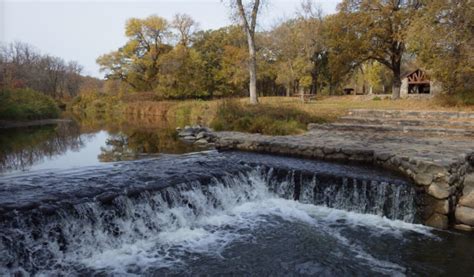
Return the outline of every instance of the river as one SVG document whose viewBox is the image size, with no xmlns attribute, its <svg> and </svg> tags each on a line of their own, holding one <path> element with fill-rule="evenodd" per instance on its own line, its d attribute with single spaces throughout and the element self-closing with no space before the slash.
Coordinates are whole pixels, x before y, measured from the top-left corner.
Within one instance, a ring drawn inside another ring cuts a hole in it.
<svg viewBox="0 0 474 277">
<path fill-rule="evenodd" d="M 173 126 L 158 120 L 139 123 L 95 122 L 79 120 L 52 126 L 2 130 L 0 134 L 0 228 L 0 274 L 20 276 L 37 275 L 154 276 L 172 275 L 321 276 L 413 275 L 432 276 L 474 276 L 474 236 L 452 231 L 438 231 L 419 224 L 417 212 L 418 196 L 410 180 L 383 170 L 360 165 L 348 165 L 256 154 L 200 149 L 178 141 Z"/>
</svg>

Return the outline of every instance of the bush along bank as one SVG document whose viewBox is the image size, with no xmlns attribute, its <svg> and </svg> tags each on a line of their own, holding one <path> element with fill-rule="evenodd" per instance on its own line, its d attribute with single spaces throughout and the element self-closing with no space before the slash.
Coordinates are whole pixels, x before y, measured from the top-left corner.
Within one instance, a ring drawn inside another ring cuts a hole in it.
<svg viewBox="0 0 474 277">
<path fill-rule="evenodd" d="M 28 89 L 4 89 L 0 91 L 0 120 L 11 121 L 24 121 L 31 120 L 52 119 L 57 119 L 60 115 L 60 110 L 54 100 L 50 97 L 38 92 Z"/>
<path fill-rule="evenodd" d="M 218 106 L 216 116 L 210 126 L 217 131 L 236 131 L 254 133 L 259 133 L 267 135 L 282 135 L 299 134 L 305 132 L 308 124 L 316 122 L 319 123 L 326 123 L 327 119 L 313 115 L 301 110 L 295 108 L 275 105 L 264 104 L 254 105 L 246 104 L 233 100 L 235 101 L 224 101 Z"/>
</svg>

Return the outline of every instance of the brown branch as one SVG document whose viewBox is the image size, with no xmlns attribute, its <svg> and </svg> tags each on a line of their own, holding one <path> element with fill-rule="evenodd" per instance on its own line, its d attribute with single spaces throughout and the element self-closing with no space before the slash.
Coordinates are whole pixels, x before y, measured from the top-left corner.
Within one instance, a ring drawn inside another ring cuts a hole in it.
<svg viewBox="0 0 474 277">
<path fill-rule="evenodd" d="M 237 7 L 241 17 L 241 19 L 243 22 L 243 26 L 246 32 L 249 32 L 249 24 L 246 15 L 243 5 L 242 0 L 237 0 Z"/>
<path fill-rule="evenodd" d="M 256 20 L 258 12 L 258 11 L 260 4 L 260 0 L 255 0 L 254 6 L 252 11 L 251 20 L 251 32 L 253 33 L 255 32 L 256 24 Z"/>
</svg>

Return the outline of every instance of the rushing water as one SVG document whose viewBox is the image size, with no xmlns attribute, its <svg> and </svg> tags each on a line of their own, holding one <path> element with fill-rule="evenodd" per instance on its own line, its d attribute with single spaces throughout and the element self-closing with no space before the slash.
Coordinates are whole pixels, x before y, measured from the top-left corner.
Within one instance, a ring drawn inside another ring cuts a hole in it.
<svg viewBox="0 0 474 277">
<path fill-rule="evenodd" d="M 120 276 L 207 275 L 302 276 L 436 275 L 474 276 L 474 238 L 467 234 L 433 230 L 418 224 L 417 206 L 421 205 L 418 193 L 408 180 L 376 168 L 328 163 L 256 154 L 205 152 L 183 155 L 168 155 L 133 162 L 101 163 L 100 158 L 108 139 L 117 135 L 112 130 L 74 134 L 61 152 L 48 152 L 46 159 L 28 165 L 27 172 L 9 172 L 0 178 L 0 275 L 71 275 Z M 150 143 L 129 143 L 129 137 L 121 131 L 122 143 L 118 143 L 120 151 L 111 161 L 143 158 L 138 149 L 156 149 L 150 152 L 178 153 L 195 150 L 172 140 L 160 144 L 168 147 L 155 147 Z M 75 154 L 84 159 L 93 154 L 91 160 L 63 166 Z"/>
</svg>

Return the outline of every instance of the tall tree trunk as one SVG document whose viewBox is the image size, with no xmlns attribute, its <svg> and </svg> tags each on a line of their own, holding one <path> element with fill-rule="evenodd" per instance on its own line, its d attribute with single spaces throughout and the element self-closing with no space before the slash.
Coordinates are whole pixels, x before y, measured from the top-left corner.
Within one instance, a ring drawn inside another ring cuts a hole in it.
<svg viewBox="0 0 474 277">
<path fill-rule="evenodd" d="M 394 42 L 392 53 L 391 62 L 393 74 L 392 96 L 392 99 L 400 99 L 401 81 L 401 62 L 403 53 L 404 45 L 405 44 Z"/>
<path fill-rule="evenodd" d="M 329 94 L 330 96 L 334 95 L 334 88 L 335 86 L 331 83 L 329 83 Z"/>
<path fill-rule="evenodd" d="M 256 55 L 255 36 L 255 32 L 257 16 L 260 5 L 260 0 L 254 0 L 254 4 L 250 16 L 250 23 L 247 16 L 242 0 L 236 0 L 237 9 L 241 18 L 242 23 L 245 34 L 246 33 L 249 51 L 249 84 L 250 104 L 258 104 L 257 89 L 257 64 Z"/>
<path fill-rule="evenodd" d="M 392 99 L 399 99 L 400 97 L 401 85 L 401 81 L 399 77 L 398 81 L 396 80 L 394 80 L 392 88 Z"/>
<path fill-rule="evenodd" d="M 312 82 L 311 80 L 311 85 L 310 94 L 316 95 L 318 90 L 318 72 L 317 72 L 314 70 L 312 70 L 311 74 Z"/>
<path fill-rule="evenodd" d="M 250 103 L 252 104 L 256 104 L 258 103 L 257 92 L 257 71 L 256 50 L 255 43 L 253 33 L 252 35 L 249 31 L 247 35 L 248 40 L 249 52 L 249 79 L 250 77 L 249 83 Z"/>
<path fill-rule="evenodd" d="M 400 66 L 396 66 L 393 71 L 393 76 L 392 95 L 392 99 L 399 99 L 400 97 L 401 83 L 401 71 Z"/>
</svg>

